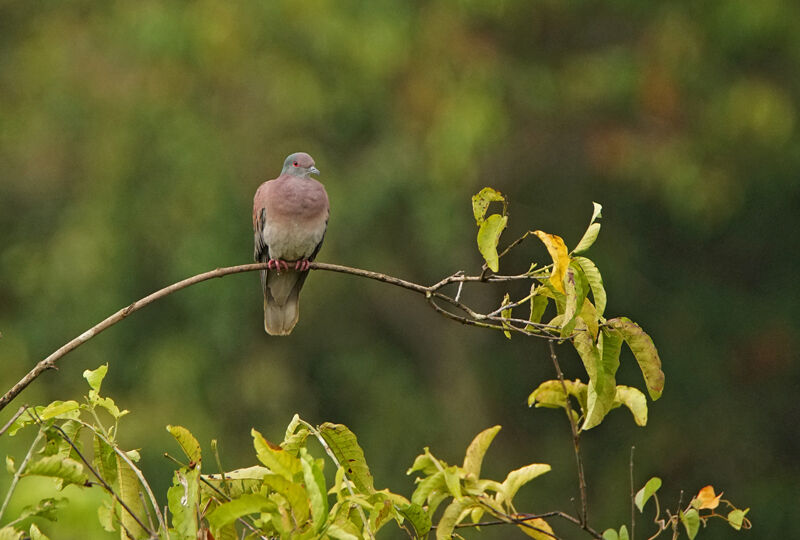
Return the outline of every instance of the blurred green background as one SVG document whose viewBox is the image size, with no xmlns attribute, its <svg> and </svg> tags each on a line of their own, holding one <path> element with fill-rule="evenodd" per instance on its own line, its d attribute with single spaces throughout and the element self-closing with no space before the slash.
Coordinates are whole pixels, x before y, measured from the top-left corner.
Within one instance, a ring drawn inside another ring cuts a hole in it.
<svg viewBox="0 0 800 540">
<path fill-rule="evenodd" d="M 423 283 L 480 266 L 469 196 L 488 184 L 511 198 L 508 241 L 529 228 L 557 233 L 574 247 L 589 218 L 593 199 L 604 204 L 603 231 L 590 254 L 603 272 L 609 297 L 608 316 L 629 315 L 651 333 L 661 353 L 668 380 L 663 399 L 651 405 L 649 427 L 637 429 L 627 412 L 616 412 L 583 439 L 593 525 L 601 530 L 629 520 L 627 456 L 635 444 L 637 485 L 653 475 L 664 477 L 663 500 L 674 507 L 681 488 L 692 494 L 708 483 L 750 512 L 756 530 L 739 535 L 718 522 L 702 538 L 800 537 L 791 510 L 800 500 L 797 334 L 800 289 L 796 284 L 800 198 L 800 141 L 797 124 L 800 84 L 800 4 L 786 0 L 684 2 L 596 1 L 324 1 L 70 2 L 1 0 L 0 5 L 0 384 L 5 391 L 44 356 L 117 309 L 169 283 L 215 267 L 245 263 L 252 258 L 251 203 L 257 184 L 278 174 L 285 155 L 301 149 L 314 155 L 332 202 L 331 224 L 319 260 L 367 268 Z M 295 411 L 311 422 L 341 421 L 357 432 L 378 486 L 410 495 L 414 483 L 404 472 L 424 446 L 451 463 L 459 462 L 473 434 L 498 422 L 504 426 L 486 459 L 485 475 L 501 479 L 507 471 L 531 462 L 553 463 L 554 470 L 518 495 L 520 511 L 573 510 L 576 482 L 568 427 L 562 413 L 526 408 L 527 394 L 553 372 L 544 343 L 459 326 L 434 314 L 416 294 L 347 276 L 320 272 L 312 274 L 303 292 L 300 323 L 289 338 L 269 338 L 263 330 L 259 281 L 255 274 L 236 275 L 191 287 L 137 313 L 62 360 L 59 371 L 44 374 L 0 415 L 0 425 L 21 405 L 76 398 L 85 391 L 82 370 L 110 363 L 105 391 L 133 413 L 122 424 L 122 445 L 142 448 L 142 465 L 163 497 L 172 467 L 161 454 L 179 451 L 164 427 L 168 423 L 188 426 L 208 450 L 210 438 L 219 438 L 223 462 L 229 468 L 252 465 L 251 425 L 278 441 Z M 106 538 L 95 519 L 95 502 L 75 501 L 59 522 L 41 527 L 55 538 Z M 506 272 L 526 270 L 531 259 L 547 261 L 546 251 L 531 241 L 502 264 Z M 488 309 L 506 292 L 502 286 L 465 289 L 466 299 Z M 2 438 L 2 453 L 20 455 L 31 433 Z M 632 357 L 626 356 L 618 381 L 642 386 Z M 567 377 L 581 374 L 576 354 L 566 346 L 560 349 Z M 23 504 L 39 484 L 24 479 L 17 504 Z M 582 536 L 554 523 L 566 539 Z M 519 534 L 487 530 L 486 538 Z"/>
</svg>

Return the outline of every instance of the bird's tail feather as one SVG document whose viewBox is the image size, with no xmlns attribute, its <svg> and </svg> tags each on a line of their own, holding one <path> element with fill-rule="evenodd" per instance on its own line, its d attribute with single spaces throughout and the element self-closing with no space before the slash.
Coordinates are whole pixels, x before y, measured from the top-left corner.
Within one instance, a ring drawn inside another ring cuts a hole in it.
<svg viewBox="0 0 800 540">
<path fill-rule="evenodd" d="M 285 271 L 279 274 L 273 270 L 262 272 L 262 281 L 264 288 L 264 319 L 265 331 L 271 335 L 289 335 L 299 319 L 299 293 L 308 272 Z"/>
</svg>

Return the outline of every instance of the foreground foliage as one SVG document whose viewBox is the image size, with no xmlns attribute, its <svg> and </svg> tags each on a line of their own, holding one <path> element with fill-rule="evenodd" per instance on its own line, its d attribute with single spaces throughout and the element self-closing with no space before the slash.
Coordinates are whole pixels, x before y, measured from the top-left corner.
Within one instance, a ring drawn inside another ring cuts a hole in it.
<svg viewBox="0 0 800 540">
<path fill-rule="evenodd" d="M 596 203 L 586 232 L 571 252 L 561 237 L 538 230 L 529 231 L 498 253 L 499 242 L 508 222 L 506 198 L 494 189 L 485 188 L 473 197 L 473 213 L 478 227 L 477 246 L 486 263 L 478 281 L 531 281 L 529 294 L 515 301 L 506 293 L 497 309 L 487 314 L 477 314 L 459 301 L 463 279 L 454 298 L 435 292 L 469 317 L 443 313 L 464 323 L 501 331 L 509 339 L 513 334 L 548 339 L 557 378 L 541 382 L 528 399 L 529 406 L 563 409 L 570 424 L 577 463 L 582 512 L 577 517 L 563 511 L 518 512 L 513 501 L 521 487 L 551 470 L 548 464 L 532 463 L 509 472 L 502 481 L 481 477 L 483 459 L 501 426 L 493 426 L 479 433 L 468 447 L 461 465 L 447 464 L 426 448 L 407 471 L 416 477 L 416 487 L 409 497 L 376 488 L 358 438 L 344 425 L 329 423 L 315 426 L 294 415 L 281 442 L 275 445 L 255 429 L 251 431 L 257 464 L 224 472 L 212 440 L 212 474 L 197 439 L 183 426 L 167 426 L 185 456 L 173 459 L 177 465 L 164 509 L 138 466 L 139 452 L 122 450 L 116 443 L 121 419 L 129 413 L 100 392 L 108 365 L 83 372 L 90 389 L 82 401 L 55 401 L 46 406 L 24 407 L 6 428 L 11 437 L 24 428 L 36 431 L 28 452 L 19 462 L 9 456 L 5 464 L 13 479 L 0 511 L 0 539 L 45 538 L 37 523 L 55 518 L 68 499 L 48 495 L 10 520 L 3 515 L 19 481 L 32 475 L 54 478 L 56 492 L 69 485 L 104 490 L 109 496 L 98 509 L 99 524 L 109 532 L 118 531 L 121 538 L 235 539 L 241 537 L 319 538 L 344 539 L 371 538 L 390 523 L 421 539 L 434 532 L 437 539 L 451 538 L 459 528 L 509 524 L 535 539 L 559 538 L 553 521 L 581 529 L 590 537 L 612 540 L 631 539 L 635 522 L 600 534 L 587 523 L 586 483 L 578 443 L 583 433 L 600 425 L 610 410 L 625 406 L 638 426 L 646 426 L 648 415 L 647 395 L 636 387 L 615 384 L 623 343 L 629 347 L 641 372 L 646 392 L 653 401 L 662 395 L 665 380 L 656 346 L 642 327 L 625 317 L 605 318 L 606 294 L 599 269 L 585 254 L 600 233 L 601 206 Z M 746 509 L 737 508 L 707 485 L 683 508 L 680 502 L 663 517 L 657 494 L 662 480 L 653 477 L 632 499 L 641 513 L 652 499 L 655 509 L 653 538 L 671 529 L 674 539 L 682 529 L 691 540 L 714 517 L 725 521 L 735 529 L 750 528 Z M 544 267 L 534 264 L 522 275 L 499 275 L 500 260 L 511 250 L 533 236 L 543 243 L 551 259 Z M 587 379 L 564 380 L 553 345 L 569 342 L 582 360 Z M 493 202 L 502 204 L 500 213 L 486 214 Z M 721 503 L 728 509 L 718 513 Z"/>
</svg>

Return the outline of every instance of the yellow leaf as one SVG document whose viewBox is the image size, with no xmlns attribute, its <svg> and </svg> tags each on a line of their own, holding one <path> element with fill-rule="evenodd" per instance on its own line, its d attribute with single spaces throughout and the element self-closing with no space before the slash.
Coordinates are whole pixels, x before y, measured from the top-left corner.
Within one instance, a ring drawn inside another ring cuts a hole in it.
<svg viewBox="0 0 800 540">
<path fill-rule="evenodd" d="M 488 267 L 494 272 L 499 271 L 499 256 L 497 250 L 497 246 L 501 235 L 507 224 L 508 217 L 497 214 L 492 214 L 486 220 L 482 222 L 477 235 L 477 242 L 479 250 L 485 260 Z"/>
<path fill-rule="evenodd" d="M 562 238 L 556 235 L 549 234 L 539 230 L 533 232 L 545 245 L 553 261 L 553 269 L 550 277 L 550 281 L 554 288 L 560 292 L 564 293 L 565 289 L 563 284 L 563 280 L 570 262 L 568 251 Z"/>
<path fill-rule="evenodd" d="M 555 537 L 555 533 L 546 521 L 540 518 L 528 520 L 524 521 L 528 526 L 520 524 L 518 526 L 525 534 L 537 540 L 551 540 Z"/>
<path fill-rule="evenodd" d="M 698 509 L 714 509 L 718 507 L 722 493 L 716 496 L 713 486 L 709 485 L 700 490 L 695 499 L 693 505 Z"/>
</svg>

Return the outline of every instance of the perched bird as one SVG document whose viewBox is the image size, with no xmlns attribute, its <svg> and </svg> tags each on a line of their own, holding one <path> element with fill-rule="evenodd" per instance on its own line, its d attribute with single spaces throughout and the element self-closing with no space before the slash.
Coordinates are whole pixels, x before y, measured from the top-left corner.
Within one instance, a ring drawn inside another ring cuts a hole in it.
<svg viewBox="0 0 800 540">
<path fill-rule="evenodd" d="M 319 172 L 312 157 L 303 151 L 288 156 L 278 177 L 261 184 L 255 194 L 253 216 L 256 262 L 268 262 L 268 270 L 260 271 L 264 300 L 264 323 L 266 332 L 271 335 L 288 335 L 297 323 L 299 315 L 298 296 L 307 276 L 310 263 L 317 254 L 322 244 L 329 216 L 329 202 L 327 194 L 322 184 L 309 176 Z"/>
</svg>

